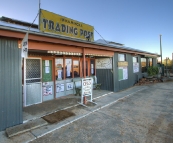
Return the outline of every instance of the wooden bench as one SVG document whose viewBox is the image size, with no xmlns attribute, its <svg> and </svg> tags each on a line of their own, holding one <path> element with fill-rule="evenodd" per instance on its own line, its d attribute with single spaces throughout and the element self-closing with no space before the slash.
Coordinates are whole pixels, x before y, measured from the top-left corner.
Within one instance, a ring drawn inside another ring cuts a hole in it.
<svg viewBox="0 0 173 143">
<path fill-rule="evenodd" d="M 77 96 L 77 95 L 81 96 L 81 91 L 82 87 L 81 82 L 82 84 L 82 79 L 74 79 L 73 82 L 74 82 L 74 86 L 76 93 L 75 95 Z"/>
<path fill-rule="evenodd" d="M 101 83 L 97 83 L 97 77 L 96 76 L 92 76 L 93 80 L 93 87 L 98 90 L 100 90 L 102 84 Z"/>
</svg>

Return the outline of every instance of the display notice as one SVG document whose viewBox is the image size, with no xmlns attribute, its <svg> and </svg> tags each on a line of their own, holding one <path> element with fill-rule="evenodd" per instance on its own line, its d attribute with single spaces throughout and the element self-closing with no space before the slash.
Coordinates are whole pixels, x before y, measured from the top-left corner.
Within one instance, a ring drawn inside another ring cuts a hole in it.
<svg viewBox="0 0 173 143">
<path fill-rule="evenodd" d="M 82 82 L 82 96 L 92 96 L 92 87 L 93 79 L 91 78 L 85 78 L 87 79 L 83 79 Z"/>
<path fill-rule="evenodd" d="M 127 67 L 118 67 L 118 75 L 119 81 L 128 79 L 128 71 Z"/>
<path fill-rule="evenodd" d="M 67 72 L 66 74 L 68 74 L 65 76 L 69 77 L 70 75 L 71 70 L 71 66 L 72 62 L 71 64 L 71 59 L 66 59 Z"/>
<path fill-rule="evenodd" d="M 45 67 L 45 73 L 50 73 L 50 67 Z"/>
<path fill-rule="evenodd" d="M 61 79 L 62 75 L 62 70 L 58 70 L 58 79 Z"/>
<path fill-rule="evenodd" d="M 64 84 L 59 84 L 61 83 L 57 84 L 56 85 L 56 91 L 57 93 L 65 91 L 64 90 Z"/>
<path fill-rule="evenodd" d="M 43 86 L 43 96 L 53 95 L 52 94 L 52 86 L 48 85 L 47 86 Z"/>
<path fill-rule="evenodd" d="M 139 72 L 139 63 L 135 62 L 133 64 L 133 73 Z"/>
<path fill-rule="evenodd" d="M 49 60 L 45 60 L 45 66 L 49 66 Z"/>
<path fill-rule="evenodd" d="M 71 83 L 66 83 L 66 89 L 68 90 L 72 90 L 73 88 L 73 82 L 69 82 Z"/>
<path fill-rule="evenodd" d="M 98 58 L 100 59 L 96 59 L 96 69 L 112 69 L 112 58 Z"/>
</svg>

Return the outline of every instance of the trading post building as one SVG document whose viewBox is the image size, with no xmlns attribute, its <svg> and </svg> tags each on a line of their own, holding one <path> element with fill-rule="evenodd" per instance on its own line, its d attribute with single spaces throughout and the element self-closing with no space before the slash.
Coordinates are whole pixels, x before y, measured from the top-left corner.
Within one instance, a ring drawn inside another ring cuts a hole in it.
<svg viewBox="0 0 173 143">
<path fill-rule="evenodd" d="M 75 93 L 74 86 L 74 79 L 79 79 L 87 77 L 95 77 L 98 83 L 101 83 L 101 89 L 116 92 L 131 87 L 141 78 L 146 75 L 146 68 L 149 66 L 156 65 L 158 55 L 156 54 L 127 47 L 122 44 L 114 42 L 102 40 L 94 41 L 94 27 L 63 16 L 46 11 L 41 9 L 39 16 L 39 25 L 33 24 L 26 22 L 5 17 L 0 17 L 0 77 L 1 81 L 0 88 L 0 131 L 12 126 L 23 123 L 22 112 L 23 107 L 29 106 L 58 98 L 64 96 Z M 23 49 L 26 43 L 27 49 Z M 24 43 L 23 40 L 27 40 Z"/>
</svg>

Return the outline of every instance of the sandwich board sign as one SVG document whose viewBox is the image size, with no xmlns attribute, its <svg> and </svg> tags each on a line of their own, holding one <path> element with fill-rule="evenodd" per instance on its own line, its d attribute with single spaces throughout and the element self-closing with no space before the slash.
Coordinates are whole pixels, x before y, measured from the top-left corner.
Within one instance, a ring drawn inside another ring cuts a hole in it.
<svg viewBox="0 0 173 143">
<path fill-rule="evenodd" d="M 82 80 L 82 84 L 81 99 L 81 103 L 78 103 L 84 106 L 87 106 L 83 104 L 84 100 L 84 97 L 88 97 L 91 98 L 87 101 L 94 103 L 92 100 L 92 96 L 93 92 L 92 93 L 93 89 L 93 78 L 83 78 Z"/>
</svg>

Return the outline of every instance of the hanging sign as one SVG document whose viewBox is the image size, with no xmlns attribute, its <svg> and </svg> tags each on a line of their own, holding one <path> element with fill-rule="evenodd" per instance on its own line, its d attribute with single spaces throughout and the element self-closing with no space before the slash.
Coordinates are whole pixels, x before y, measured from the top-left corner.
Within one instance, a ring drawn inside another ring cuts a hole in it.
<svg viewBox="0 0 173 143">
<path fill-rule="evenodd" d="M 22 49 L 21 53 L 21 57 L 26 58 L 28 57 L 28 32 L 27 32 L 23 40 L 22 41 L 21 45 L 22 45 L 21 51 Z"/>
</svg>

